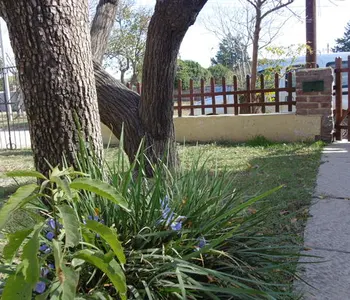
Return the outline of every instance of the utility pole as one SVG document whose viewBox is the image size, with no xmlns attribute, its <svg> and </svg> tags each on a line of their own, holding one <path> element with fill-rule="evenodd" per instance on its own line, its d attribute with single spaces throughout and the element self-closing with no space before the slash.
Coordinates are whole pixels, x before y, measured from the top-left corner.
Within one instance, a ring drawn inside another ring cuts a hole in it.
<svg viewBox="0 0 350 300">
<path fill-rule="evenodd" d="M 307 47 L 306 52 L 306 62 L 307 68 L 315 68 L 317 67 L 316 60 L 317 51 L 316 30 L 316 0 L 306 0 L 306 43 Z"/>
</svg>

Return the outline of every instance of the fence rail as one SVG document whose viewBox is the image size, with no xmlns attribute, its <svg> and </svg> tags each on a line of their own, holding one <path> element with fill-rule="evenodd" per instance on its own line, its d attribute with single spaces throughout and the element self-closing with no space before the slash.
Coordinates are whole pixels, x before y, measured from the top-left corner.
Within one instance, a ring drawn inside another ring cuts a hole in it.
<svg viewBox="0 0 350 300">
<path fill-rule="evenodd" d="M 193 116 L 196 115 L 219 114 L 232 114 L 236 115 L 246 113 L 253 113 L 258 111 L 259 113 L 274 112 L 278 113 L 281 112 L 280 107 L 287 107 L 286 111 L 291 112 L 296 102 L 293 98 L 293 94 L 296 90 L 293 86 L 293 75 L 292 71 L 281 78 L 276 72 L 273 77 L 273 83 L 266 85 L 265 75 L 261 74 L 258 79 L 259 88 L 252 88 L 250 77 L 246 76 L 245 89 L 238 88 L 238 81 L 236 76 L 233 77 L 232 84 L 228 86 L 226 78 L 222 78 L 221 84 L 216 84 L 214 78 L 211 78 L 209 87 L 204 80 L 200 80 L 199 88 L 194 89 L 194 82 L 192 78 L 189 82 L 189 90 L 184 91 L 182 81 L 179 80 L 173 96 L 174 102 L 174 110 L 179 118 L 185 115 Z M 139 82 L 136 86 L 126 85 L 141 95 L 142 92 L 142 85 Z M 281 82 L 285 82 L 284 87 L 281 87 Z M 284 93 L 285 97 L 281 97 L 280 93 Z M 279 99 L 286 99 L 284 102 Z M 265 109 L 267 108 L 275 108 L 273 109 Z"/>
</svg>

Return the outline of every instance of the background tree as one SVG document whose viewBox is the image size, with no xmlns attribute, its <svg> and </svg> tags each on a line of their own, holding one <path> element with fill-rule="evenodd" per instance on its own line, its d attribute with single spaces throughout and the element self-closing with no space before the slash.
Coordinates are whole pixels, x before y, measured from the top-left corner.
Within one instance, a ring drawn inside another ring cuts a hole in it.
<svg viewBox="0 0 350 300">
<path fill-rule="evenodd" d="M 215 82 L 219 84 L 222 82 L 222 78 L 224 77 L 231 82 L 234 74 L 232 71 L 232 70 L 221 64 L 217 64 L 209 67 L 208 70 L 211 74 L 211 75 L 215 80 Z"/>
<path fill-rule="evenodd" d="M 122 83 L 125 83 L 125 73 L 131 71 L 132 73 L 130 83 L 135 84 L 142 79 L 140 77 L 142 70 L 142 66 L 146 42 L 148 25 L 152 15 L 149 9 L 143 7 L 135 8 L 133 2 L 127 0 L 119 3 L 118 11 L 116 17 L 116 21 L 113 30 L 109 39 L 108 47 L 105 56 L 106 56 L 108 65 L 114 67 L 115 65 L 120 74 L 120 79 Z"/>
<path fill-rule="evenodd" d="M 348 22 L 345 28 L 345 31 L 343 37 L 341 38 L 336 39 L 336 44 L 334 48 L 332 48 L 332 51 L 335 52 L 346 52 L 350 51 L 350 22 Z"/>
<path fill-rule="evenodd" d="M 49 170 L 45 158 L 54 166 L 60 164 L 63 154 L 69 163 L 74 165 L 79 144 L 79 134 L 81 133 L 86 142 L 91 144 L 90 150 L 100 156 L 102 148 L 102 143 L 94 77 L 88 28 L 87 2 L 79 0 L 63 0 L 59 2 L 50 2 L 20 0 L 16 1 L 8 0 L 1 0 L 0 5 L 1 16 L 6 20 L 9 30 L 9 34 L 19 72 L 19 80 L 23 91 L 30 132 L 35 165 L 37 170 L 47 174 Z M 75 119 L 75 114 L 78 118 L 81 126 L 81 131 L 77 126 Z"/>
<path fill-rule="evenodd" d="M 205 21 L 207 29 L 211 30 L 222 41 L 226 38 L 230 39 L 233 37 L 237 37 L 246 49 L 251 49 L 251 68 L 250 72 L 251 76 L 251 86 L 256 86 L 257 76 L 258 55 L 260 50 L 271 44 L 272 41 L 277 37 L 284 24 L 291 18 L 286 13 L 285 8 L 294 2 L 294 0 L 236 0 L 240 3 L 241 9 L 231 10 L 221 6 L 214 8 L 214 12 L 212 16 L 207 16 Z M 282 12 L 286 14 L 281 18 Z"/>
<path fill-rule="evenodd" d="M 246 75 L 250 74 L 250 61 L 248 53 L 247 45 L 242 42 L 241 36 L 233 36 L 229 32 L 227 37 L 223 38 L 219 45 L 219 48 L 215 57 L 211 59 L 212 65 L 220 64 L 230 69 L 238 78 L 238 83 L 242 85 L 245 81 Z"/>
<path fill-rule="evenodd" d="M 206 69 L 202 67 L 199 63 L 191 60 L 184 60 L 178 59 L 177 62 L 176 72 L 174 85 L 176 89 L 178 86 L 178 80 L 182 80 L 182 88 L 186 90 L 187 89 L 189 89 L 189 85 L 190 79 L 193 79 L 194 83 L 196 87 L 200 86 L 200 80 L 203 79 L 208 82 L 212 76 L 210 72 Z"/>
</svg>

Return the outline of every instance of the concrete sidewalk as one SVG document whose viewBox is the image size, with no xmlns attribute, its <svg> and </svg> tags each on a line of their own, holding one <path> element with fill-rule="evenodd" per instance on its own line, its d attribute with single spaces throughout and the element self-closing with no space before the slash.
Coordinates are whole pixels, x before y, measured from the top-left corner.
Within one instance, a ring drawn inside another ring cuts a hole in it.
<svg viewBox="0 0 350 300">
<path fill-rule="evenodd" d="M 299 281 L 296 284 L 296 290 L 304 292 L 304 299 L 331 300 L 346 300 L 350 299 L 350 143 L 338 142 L 325 147 L 317 180 L 317 186 L 314 193 L 312 205 L 309 212 L 311 216 L 307 222 L 304 236 L 304 242 L 305 248 L 312 249 L 303 253 L 307 255 L 313 255 L 323 257 L 320 259 L 304 257 L 300 259 L 300 263 L 301 276 L 311 287 Z M 303 265 L 302 262 L 311 262 L 310 261 L 321 262 Z"/>
</svg>

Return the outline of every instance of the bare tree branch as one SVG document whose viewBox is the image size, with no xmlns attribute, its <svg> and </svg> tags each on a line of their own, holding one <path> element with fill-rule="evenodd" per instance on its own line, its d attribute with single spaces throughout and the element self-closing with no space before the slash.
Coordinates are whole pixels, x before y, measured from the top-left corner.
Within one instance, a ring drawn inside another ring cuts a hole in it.
<svg viewBox="0 0 350 300">
<path fill-rule="evenodd" d="M 285 3 L 282 3 L 267 11 L 263 14 L 262 13 L 261 19 L 263 19 L 268 15 L 275 11 L 276 11 L 293 3 L 295 1 L 293 0 L 289 0 Z M 249 1 L 251 0 L 246 0 Z"/>
</svg>

